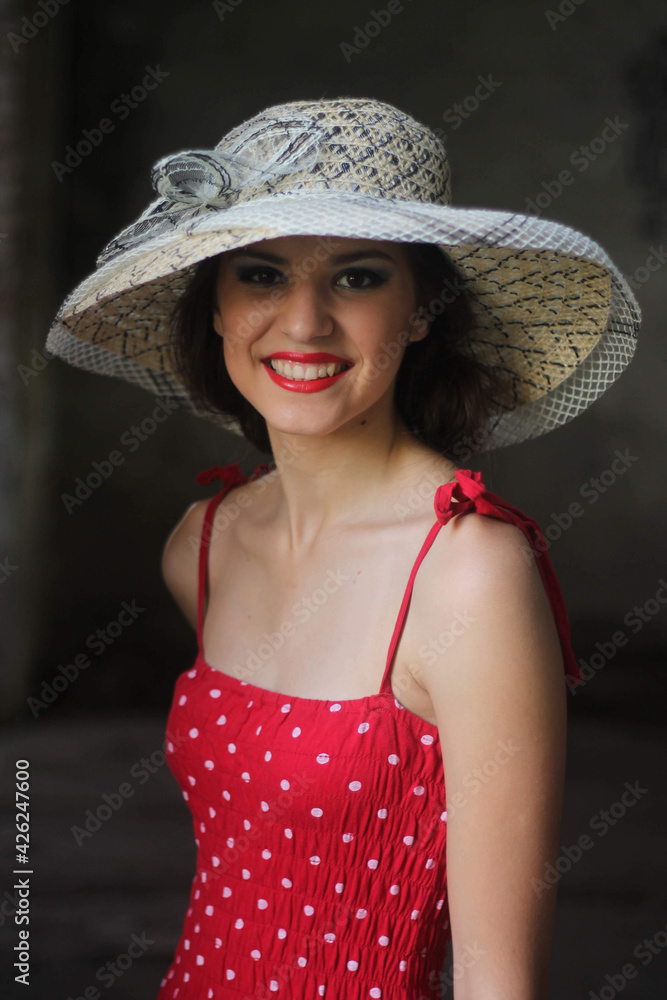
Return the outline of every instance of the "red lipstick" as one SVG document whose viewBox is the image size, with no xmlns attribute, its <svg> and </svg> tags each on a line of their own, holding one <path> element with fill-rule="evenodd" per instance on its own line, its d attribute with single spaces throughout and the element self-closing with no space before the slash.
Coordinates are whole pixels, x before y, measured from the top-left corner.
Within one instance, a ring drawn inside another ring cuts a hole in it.
<svg viewBox="0 0 667 1000">
<path fill-rule="evenodd" d="M 296 392 L 309 393 L 321 391 L 329 387 L 342 378 L 353 365 L 347 359 L 325 352 L 275 352 L 261 360 L 274 383 L 285 389 Z M 333 363 L 346 363 L 349 367 L 334 375 L 309 380 L 288 378 L 275 371 L 269 362 L 275 358 L 305 365 L 312 364 L 317 365 Z"/>
</svg>

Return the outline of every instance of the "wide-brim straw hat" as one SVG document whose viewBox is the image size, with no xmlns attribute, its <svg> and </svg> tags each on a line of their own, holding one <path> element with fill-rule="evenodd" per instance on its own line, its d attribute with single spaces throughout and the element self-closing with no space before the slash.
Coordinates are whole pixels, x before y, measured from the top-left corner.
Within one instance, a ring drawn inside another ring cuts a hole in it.
<svg viewBox="0 0 667 1000">
<path fill-rule="evenodd" d="M 77 367 L 127 380 L 241 435 L 236 418 L 199 410 L 169 364 L 169 315 L 202 259 L 261 240 L 290 235 L 314 235 L 437 244 L 453 263 L 474 315 L 469 350 L 486 364 L 502 369 L 511 384 L 511 402 L 491 417 L 480 439 L 480 452 L 539 436 L 571 420 L 596 400 L 619 376 L 633 356 L 642 313 L 623 275 L 597 243 L 577 230 L 543 218 L 506 211 L 452 206 L 450 169 L 445 147 L 432 130 L 391 104 L 372 99 L 344 98 L 289 102 L 271 106 L 228 132 L 213 149 L 181 151 L 158 160 L 150 178 L 159 197 L 101 251 L 95 271 L 75 288 L 61 306 L 46 339 L 46 350 Z"/>
</svg>

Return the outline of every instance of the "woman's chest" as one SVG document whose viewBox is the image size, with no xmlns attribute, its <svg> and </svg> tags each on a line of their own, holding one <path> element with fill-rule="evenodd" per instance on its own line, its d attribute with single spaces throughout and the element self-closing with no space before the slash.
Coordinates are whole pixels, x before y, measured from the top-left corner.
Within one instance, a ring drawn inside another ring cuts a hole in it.
<svg viewBox="0 0 667 1000">
<path fill-rule="evenodd" d="M 209 568 L 209 602 L 204 623 L 203 646 L 206 664 L 236 678 L 269 690 L 303 698 L 345 700 L 367 697 L 380 691 L 392 639 L 414 562 L 427 527 L 414 525 L 376 534 L 377 538 L 343 535 L 322 547 L 318 555 L 296 565 L 271 557 L 271 546 L 257 538 L 251 548 L 230 540 L 225 552 L 212 559 Z M 427 637 L 424 613 L 415 587 L 392 657 L 389 679 L 394 696 L 410 712 L 432 723 L 436 722 L 429 694 L 416 679 L 422 672 Z M 427 572 L 426 559 L 420 570 L 423 584 Z"/>
</svg>

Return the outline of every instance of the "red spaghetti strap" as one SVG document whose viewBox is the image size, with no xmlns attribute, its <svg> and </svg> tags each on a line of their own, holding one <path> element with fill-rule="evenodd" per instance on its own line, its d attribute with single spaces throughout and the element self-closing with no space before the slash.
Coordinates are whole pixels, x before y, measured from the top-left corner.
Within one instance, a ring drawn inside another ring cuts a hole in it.
<svg viewBox="0 0 667 1000">
<path fill-rule="evenodd" d="M 439 487 L 435 494 L 434 505 L 438 520 L 429 533 L 410 576 L 390 646 L 381 691 L 385 688 L 395 648 L 398 643 L 410 598 L 416 572 L 438 531 L 456 515 L 463 515 L 472 511 L 511 523 L 520 529 L 528 541 L 547 593 L 557 627 L 563 657 L 566 680 L 571 690 L 583 681 L 571 644 L 569 623 L 561 589 L 547 551 L 548 546 L 537 523 L 517 508 L 485 489 L 480 473 L 467 470 L 457 470 L 454 481 Z"/>
<path fill-rule="evenodd" d="M 209 502 L 206 508 L 200 540 L 198 574 L 198 592 L 197 637 L 199 653 L 203 653 L 203 633 L 204 605 L 208 596 L 207 579 L 208 550 L 212 533 L 212 523 L 218 504 L 232 487 L 254 480 L 272 469 L 271 465 L 264 463 L 258 465 L 250 478 L 244 475 L 238 463 L 234 462 L 224 466 L 213 466 L 199 473 L 195 478 L 196 482 L 201 485 L 206 485 L 218 478 L 223 482 L 223 487 Z"/>
</svg>

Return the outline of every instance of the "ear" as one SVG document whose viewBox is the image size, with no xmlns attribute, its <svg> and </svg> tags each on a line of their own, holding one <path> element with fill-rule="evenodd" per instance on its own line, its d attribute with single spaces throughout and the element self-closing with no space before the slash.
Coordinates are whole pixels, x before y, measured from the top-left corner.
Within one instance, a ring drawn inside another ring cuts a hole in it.
<svg viewBox="0 0 667 1000">
<path fill-rule="evenodd" d="M 216 333 L 223 339 L 224 335 L 222 324 L 222 319 L 220 314 L 217 308 L 215 308 L 212 315 L 212 324 Z"/>
</svg>

